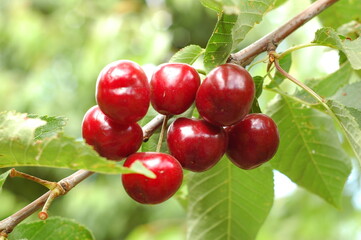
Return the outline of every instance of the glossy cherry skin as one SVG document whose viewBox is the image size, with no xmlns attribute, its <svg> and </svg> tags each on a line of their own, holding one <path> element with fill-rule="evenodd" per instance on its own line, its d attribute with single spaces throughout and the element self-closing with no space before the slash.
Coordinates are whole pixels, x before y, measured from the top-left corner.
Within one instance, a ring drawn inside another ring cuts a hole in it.
<svg viewBox="0 0 361 240">
<path fill-rule="evenodd" d="M 150 152 L 138 153 L 133 154 L 127 158 L 124 164 L 125 167 L 130 167 L 137 159 L 147 168 L 155 173 L 156 178 L 152 179 L 140 174 L 122 174 L 122 183 L 128 195 L 136 201 L 143 204 L 157 204 L 165 201 L 175 194 L 181 185 L 183 178 L 183 172 L 180 163 L 171 155 L 163 153 Z"/>
<path fill-rule="evenodd" d="M 271 159 L 275 154 L 278 148 L 279 142 L 279 135 L 277 127 L 275 123 L 271 118 L 264 114 L 255 114 L 248 114 L 242 121 L 231 127 L 230 127 L 228 136 L 229 140 L 227 151 L 227 155 L 232 162 L 237 166 L 243 169 L 252 169 L 257 167 Z"/>
<path fill-rule="evenodd" d="M 170 153 L 180 162 L 183 168 L 191 171 L 198 172 L 206 171 L 212 167 L 221 159 L 225 152 L 227 147 L 227 137 L 226 133 L 222 127 L 216 126 L 209 123 L 204 120 L 200 120 L 184 118 L 179 118 L 170 125 L 167 134 L 167 142 Z"/>
<path fill-rule="evenodd" d="M 94 147 L 95 150 L 102 156 L 110 160 L 120 160 L 137 151 L 142 144 L 143 134 L 141 127 L 137 123 L 133 123 L 122 125 L 112 120 L 101 111 L 97 105 L 88 110 L 84 117 L 82 124 L 82 133 L 83 137 L 88 144 Z"/>
<path fill-rule="evenodd" d="M 147 112 L 150 104 L 150 89 L 146 74 L 139 65 L 131 61 L 125 60 L 118 60 L 120 61 L 113 62 L 107 65 L 99 74 L 96 85 L 96 99 L 100 109 L 109 117 L 121 124 L 128 124 L 132 122 L 135 122 L 143 118 Z"/>
<path fill-rule="evenodd" d="M 200 78 L 196 70 L 189 65 L 181 63 L 167 63 L 161 65 L 157 68 L 152 76 L 150 83 L 151 95 L 151 103 L 154 109 L 158 112 L 165 115 L 176 115 L 185 112 L 192 104 L 194 102 L 197 90 L 200 84 Z"/>
<path fill-rule="evenodd" d="M 201 116 L 206 120 L 213 124 L 223 126 L 230 126 L 242 120 L 248 113 L 252 105 L 255 93 L 255 88 L 253 80 L 250 74 L 243 68 L 237 65 L 231 64 L 225 64 L 219 66 L 211 71 L 199 87 L 196 97 L 196 106 Z"/>
</svg>

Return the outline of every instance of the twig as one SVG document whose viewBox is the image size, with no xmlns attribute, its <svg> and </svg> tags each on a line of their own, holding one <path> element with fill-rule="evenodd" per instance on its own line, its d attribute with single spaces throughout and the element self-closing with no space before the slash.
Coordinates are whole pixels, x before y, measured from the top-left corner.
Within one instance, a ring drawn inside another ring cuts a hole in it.
<svg viewBox="0 0 361 240">
<path fill-rule="evenodd" d="M 0 236 L 7 236 L 7 234 L 11 233 L 16 226 L 25 219 L 31 215 L 39 209 L 45 204 L 51 193 L 51 191 L 49 191 L 23 208 L 0 222 Z M 74 187 L 85 179 L 95 173 L 90 171 L 84 170 L 78 170 L 78 171 L 67 177 L 63 179 L 58 182 L 65 191 L 60 195 L 63 195 L 70 191 Z M 163 115 L 158 115 L 143 127 L 144 138 L 149 138 L 154 132 L 163 122 Z"/>
<path fill-rule="evenodd" d="M 261 53 L 267 51 L 268 45 L 270 42 L 277 46 L 280 42 L 300 27 L 311 19 L 319 14 L 324 10 L 339 0 L 318 0 L 311 5 L 306 9 L 296 16 L 274 31 L 265 36 L 247 47 L 238 52 L 233 54 L 229 57 L 228 62 L 234 63 L 243 66 L 245 66 L 252 62 L 255 57 Z"/>
<path fill-rule="evenodd" d="M 13 230 L 15 226 L 35 212 L 37 210 L 42 207 L 50 195 L 51 191 L 47 192 L 40 197 L 22 209 L 5 219 L 0 222 L 0 232 L 7 234 Z M 78 171 L 67 177 L 58 182 L 65 189 L 65 193 L 69 191 L 79 183 L 94 173 L 89 171 L 83 170 L 78 170 Z"/>
</svg>

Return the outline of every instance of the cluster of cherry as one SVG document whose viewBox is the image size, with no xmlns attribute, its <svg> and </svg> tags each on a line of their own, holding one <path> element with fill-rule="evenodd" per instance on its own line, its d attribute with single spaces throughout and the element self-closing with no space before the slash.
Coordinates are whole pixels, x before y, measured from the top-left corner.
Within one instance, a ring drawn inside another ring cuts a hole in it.
<svg viewBox="0 0 361 240">
<path fill-rule="evenodd" d="M 96 88 L 96 99 L 98 104 L 87 111 L 83 119 L 82 128 L 83 139 L 90 145 L 102 156 L 111 160 L 120 160 L 127 157 L 123 165 L 128 168 L 137 160 L 142 162 L 144 166 L 155 173 L 156 178 L 152 179 L 140 174 L 128 174 L 122 175 L 123 186 L 128 194 L 135 200 L 141 203 L 154 204 L 162 202 L 170 198 L 179 188 L 183 179 L 183 168 L 191 171 L 198 172 L 206 171 L 215 165 L 222 157 L 226 153 L 229 159 L 237 166 L 243 169 L 252 169 L 271 159 L 277 151 L 279 140 L 277 126 L 271 118 L 263 114 L 254 113 L 248 114 L 254 101 L 255 89 L 253 79 L 247 71 L 238 65 L 230 64 L 221 65 L 211 71 L 202 82 L 197 72 L 192 66 L 181 63 L 168 63 L 160 65 L 153 74 L 149 83 L 144 72 L 139 65 L 131 61 L 121 60 L 109 64 L 101 72 L 98 78 Z M 178 115 L 186 111 L 194 102 L 202 120 L 185 118 L 178 118 L 169 126 L 167 134 L 167 142 L 170 154 L 155 152 L 136 152 L 142 144 L 143 132 L 137 121 L 141 120 L 147 113 L 150 103 L 157 112 L 166 115 Z"/>
</svg>

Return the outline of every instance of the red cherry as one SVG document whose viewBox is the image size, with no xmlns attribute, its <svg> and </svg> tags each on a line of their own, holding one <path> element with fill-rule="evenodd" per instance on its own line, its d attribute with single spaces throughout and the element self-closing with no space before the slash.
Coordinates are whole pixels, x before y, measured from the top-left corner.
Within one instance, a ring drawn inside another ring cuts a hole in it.
<svg viewBox="0 0 361 240">
<path fill-rule="evenodd" d="M 102 156 L 111 160 L 120 160 L 137 151 L 142 144 L 143 134 L 141 127 L 137 123 L 133 123 L 125 125 L 122 125 L 112 120 L 101 111 L 98 106 L 94 106 L 85 113 L 82 125 L 82 133 L 83 137 L 88 144 L 94 147 L 95 150 Z"/>
<path fill-rule="evenodd" d="M 215 165 L 221 158 L 225 152 L 227 147 L 227 135 L 222 127 L 212 125 L 204 120 L 199 120 L 183 118 L 179 118 L 173 122 L 168 129 L 167 138 L 168 147 L 170 152 L 181 164 L 184 168 L 196 172 L 206 171 Z"/>
<path fill-rule="evenodd" d="M 96 89 L 96 98 L 100 109 L 109 117 L 121 124 L 126 124 L 137 121 L 143 118 L 147 112 L 150 104 L 150 90 L 148 81 L 146 75 L 139 65 L 131 61 L 125 60 L 118 60 L 120 61 L 113 62 L 107 65 L 100 73 L 97 80 Z"/>
<path fill-rule="evenodd" d="M 225 64 L 219 66 L 211 71 L 199 87 L 196 97 L 196 106 L 201 116 L 206 120 L 216 125 L 227 126 L 232 125 L 240 121 L 249 111 L 252 105 L 255 93 L 255 88 L 253 80 L 250 74 L 243 68 L 237 65 L 231 64 Z"/>
<path fill-rule="evenodd" d="M 248 114 L 243 120 L 234 126 L 230 127 L 228 148 L 226 153 L 229 158 L 234 164 L 243 169 L 252 169 L 257 167 L 271 159 L 275 154 L 278 148 L 279 142 L 279 135 L 277 127 L 275 123 L 271 118 L 264 114 L 255 114 Z"/>
<path fill-rule="evenodd" d="M 189 65 L 181 63 L 167 63 L 159 66 L 154 73 L 150 81 L 151 97 L 151 103 L 155 110 L 160 113 L 166 115 L 175 115 L 180 114 L 187 110 L 192 104 L 194 102 L 197 90 L 200 84 L 200 78 L 196 70 Z"/>
<path fill-rule="evenodd" d="M 144 153 L 135 153 L 127 158 L 124 164 L 125 167 L 130 167 L 134 161 L 138 160 L 142 162 L 144 166 L 155 173 L 156 178 L 152 179 L 140 174 L 126 174 L 122 175 L 122 180 L 124 188 L 131 198 L 140 203 L 147 204 L 157 204 L 165 201 L 175 194 L 181 185 L 183 177 L 182 167 L 176 159 L 170 155 L 163 153 L 148 152 Z"/>
</svg>

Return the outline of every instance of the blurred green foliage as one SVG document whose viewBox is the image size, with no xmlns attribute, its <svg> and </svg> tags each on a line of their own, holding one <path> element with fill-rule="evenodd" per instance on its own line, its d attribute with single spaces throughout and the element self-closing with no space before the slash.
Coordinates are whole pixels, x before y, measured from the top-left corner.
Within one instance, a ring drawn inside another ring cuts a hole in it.
<svg viewBox="0 0 361 240">
<path fill-rule="evenodd" d="M 90 1 L 68 0 L 59 2 L 48 0 L 5 0 L 0 2 L 0 94 L 2 98 L 0 105 L 0 110 L 14 110 L 30 113 L 67 116 L 70 120 L 66 132 L 74 136 L 80 136 L 79 126 L 84 112 L 95 103 L 94 95 L 95 83 L 99 72 L 107 63 L 120 59 L 130 59 L 142 65 L 147 64 L 159 64 L 168 60 L 172 53 L 191 42 L 205 46 L 209 35 L 211 33 L 216 16 L 210 14 L 197 2 L 189 0 L 183 1 L 180 8 L 179 1 L 150 1 L 124 0 Z M 198 25 L 192 25 L 195 21 Z"/>
<path fill-rule="evenodd" d="M 76 137 L 80 137 L 80 126 L 83 115 L 89 107 L 95 104 L 94 93 L 96 80 L 99 72 L 107 63 L 120 59 L 130 59 L 146 67 L 166 62 L 178 49 L 190 44 L 197 44 L 204 48 L 216 22 L 217 15 L 202 6 L 199 1 L 189 0 L 114 0 L 92 1 L 70 0 L 57 1 L 49 0 L 0 0 L 0 111 L 13 110 L 43 115 L 66 116 L 69 120 L 65 130 L 67 134 Z M 73 218 L 90 228 L 98 240 L 113 240 L 117 239 L 134 240 L 176 240 L 185 238 L 186 213 L 179 203 L 173 199 L 157 206 L 143 206 L 134 202 L 124 193 L 119 176 L 95 175 L 61 198 L 55 201 L 50 210 L 51 215 Z M 275 205 L 259 235 L 258 240 L 289 239 L 305 240 L 322 239 L 361 239 L 361 234 L 357 227 L 360 217 L 360 210 L 355 207 L 361 202 L 356 199 L 355 189 L 350 188 L 345 199 L 344 208 L 339 210 L 333 208 L 305 191 L 298 191 L 293 195 L 275 201 Z M 0 196 L 0 219 L 5 218 L 46 191 L 41 187 L 22 179 L 8 179 Z M 240 47 L 246 46 L 274 29 L 308 5 L 310 1 L 293 0 L 282 7 L 269 13 L 261 24 L 251 31 Z M 291 73 L 303 79 L 325 76 L 326 70 L 321 61 L 324 53 L 323 48 L 303 50 L 293 55 Z M 280 49 L 312 40 L 314 30 L 321 25 L 314 19 L 301 30 L 297 31 L 281 44 Z M 21 170 L 42 178 L 56 181 L 70 174 L 69 170 L 26 168 Z M 252 75 L 264 75 L 266 64 L 259 64 L 252 69 Z M 260 100 L 261 109 L 266 106 L 273 95 L 265 91 Z M 314 64 L 304 64 L 305 60 L 313 59 Z M 35 215 L 26 221 L 35 219 Z"/>
</svg>

